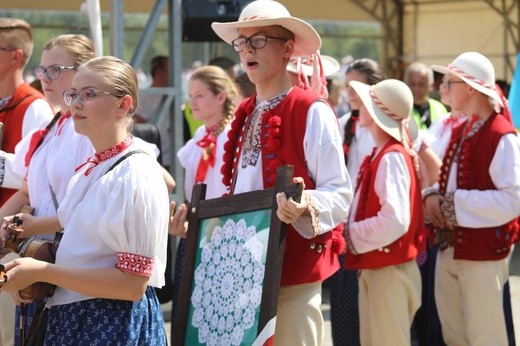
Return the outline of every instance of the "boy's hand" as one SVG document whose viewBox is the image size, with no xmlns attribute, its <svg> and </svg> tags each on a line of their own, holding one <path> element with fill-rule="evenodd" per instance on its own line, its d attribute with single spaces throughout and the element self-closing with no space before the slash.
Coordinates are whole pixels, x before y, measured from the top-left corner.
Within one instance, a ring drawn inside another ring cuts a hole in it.
<svg viewBox="0 0 520 346">
<path fill-rule="evenodd" d="M 307 211 L 308 207 L 307 203 L 305 202 L 305 198 L 302 197 L 300 203 L 294 201 L 292 197 L 287 198 L 286 194 L 283 192 L 279 192 L 276 196 L 278 206 L 277 211 L 277 215 L 280 220 L 288 224 L 295 222 L 303 213 Z M 302 177 L 298 177 L 293 178 L 293 183 L 298 183 L 302 184 L 302 189 L 306 188 Z"/>
</svg>

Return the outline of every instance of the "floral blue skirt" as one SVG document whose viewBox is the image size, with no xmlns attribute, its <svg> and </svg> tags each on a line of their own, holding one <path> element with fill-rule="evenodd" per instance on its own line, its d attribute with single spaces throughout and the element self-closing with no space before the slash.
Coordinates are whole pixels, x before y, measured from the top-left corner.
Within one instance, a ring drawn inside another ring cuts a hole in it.
<svg viewBox="0 0 520 346">
<path fill-rule="evenodd" d="M 141 300 L 137 302 L 107 299 L 92 299 L 63 305 L 51 306 L 45 340 L 45 345 L 157 345 L 166 345 L 167 343 L 162 312 L 154 288 L 149 286 Z"/>
</svg>

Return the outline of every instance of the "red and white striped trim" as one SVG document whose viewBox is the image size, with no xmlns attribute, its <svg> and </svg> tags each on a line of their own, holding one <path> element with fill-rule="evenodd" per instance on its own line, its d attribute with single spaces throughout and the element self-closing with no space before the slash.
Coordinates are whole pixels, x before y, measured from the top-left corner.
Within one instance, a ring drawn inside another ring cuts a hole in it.
<svg viewBox="0 0 520 346">
<path fill-rule="evenodd" d="M 374 92 L 374 88 L 372 85 L 369 93 L 373 100 L 380 109 L 387 115 L 392 119 L 398 122 L 401 122 L 403 119 L 392 112 L 378 99 Z"/>
<path fill-rule="evenodd" d="M 490 84 L 473 77 L 473 76 L 467 74 L 463 71 L 452 64 L 448 64 L 448 68 L 459 75 L 482 86 L 488 89 L 492 90 L 496 90 L 495 84 Z"/>
<path fill-rule="evenodd" d="M 242 22 L 247 21 L 253 20 L 266 19 L 273 19 L 271 18 L 263 16 L 256 15 L 252 16 L 246 17 L 241 20 Z"/>
</svg>

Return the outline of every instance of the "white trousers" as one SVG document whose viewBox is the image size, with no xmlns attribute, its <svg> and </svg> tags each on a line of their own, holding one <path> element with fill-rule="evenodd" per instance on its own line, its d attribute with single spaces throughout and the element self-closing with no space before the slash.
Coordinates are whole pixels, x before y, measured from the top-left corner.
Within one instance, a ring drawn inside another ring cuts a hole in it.
<svg viewBox="0 0 520 346">
<path fill-rule="evenodd" d="M 389 266 L 377 269 L 361 269 L 359 280 L 359 302 L 360 336 L 361 345 L 369 346 L 374 345 L 382 346 L 411 345 L 410 329 L 416 312 L 421 304 L 421 281 L 420 272 L 416 261 L 412 260 L 403 264 Z"/>
<path fill-rule="evenodd" d="M 450 247 L 445 250 L 438 252 L 436 266 L 434 292 L 444 340 L 446 344 L 457 346 L 469 345 L 473 346 L 508 345 L 508 341 L 503 306 L 503 287 L 509 276 L 508 257 L 501 260 L 485 261 L 453 260 L 454 249 Z"/>
<path fill-rule="evenodd" d="M 314 283 L 280 287 L 277 311 L 277 316 L 274 342 L 275 346 L 299 345 L 314 346 L 319 346 L 323 344 L 324 334 L 324 323 L 321 311 L 321 282 Z"/>
</svg>

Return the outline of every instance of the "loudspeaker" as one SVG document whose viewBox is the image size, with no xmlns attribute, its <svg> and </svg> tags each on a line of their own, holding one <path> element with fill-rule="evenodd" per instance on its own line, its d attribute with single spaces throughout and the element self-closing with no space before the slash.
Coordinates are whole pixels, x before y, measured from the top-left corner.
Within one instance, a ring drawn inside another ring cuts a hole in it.
<svg viewBox="0 0 520 346">
<path fill-rule="evenodd" d="M 182 4 L 183 12 L 183 33 L 182 37 L 184 42 L 204 42 L 221 41 L 219 37 L 214 33 L 211 27 L 211 22 L 226 22 L 237 21 L 241 11 L 246 4 L 253 0 L 183 0 Z"/>
</svg>

